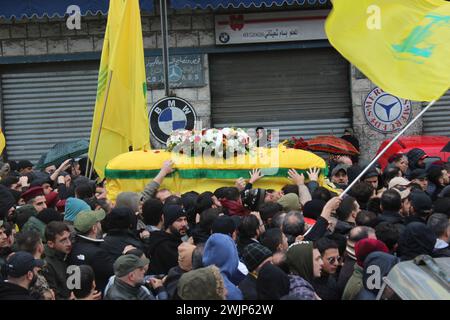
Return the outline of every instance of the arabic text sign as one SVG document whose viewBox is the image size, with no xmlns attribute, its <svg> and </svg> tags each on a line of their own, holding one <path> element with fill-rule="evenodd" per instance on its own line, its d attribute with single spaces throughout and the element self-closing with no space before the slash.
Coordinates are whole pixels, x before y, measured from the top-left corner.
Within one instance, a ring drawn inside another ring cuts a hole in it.
<svg viewBox="0 0 450 320">
<path fill-rule="evenodd" d="M 215 28 L 216 44 L 221 45 L 232 44 L 255 43 L 293 41 L 327 39 L 324 29 L 324 24 L 329 11 L 327 10 L 318 10 L 316 11 L 305 11 L 252 14 L 241 14 L 219 15 L 215 16 Z"/>
<path fill-rule="evenodd" d="M 201 87 L 205 85 L 203 67 L 203 59 L 202 55 L 197 55 L 176 55 L 170 56 L 169 71 L 169 77 L 170 87 L 173 88 Z M 154 57 L 145 57 L 146 68 L 147 84 L 149 88 L 158 89 L 162 88 L 164 83 L 163 61 L 161 56 Z"/>
</svg>

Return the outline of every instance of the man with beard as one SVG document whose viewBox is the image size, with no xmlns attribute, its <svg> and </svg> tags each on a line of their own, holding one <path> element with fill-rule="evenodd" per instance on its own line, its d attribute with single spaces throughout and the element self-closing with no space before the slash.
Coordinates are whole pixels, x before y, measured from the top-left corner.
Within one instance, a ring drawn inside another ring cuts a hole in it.
<svg viewBox="0 0 450 320">
<path fill-rule="evenodd" d="M 178 265 L 178 247 L 182 242 L 181 238 L 186 235 L 188 227 L 187 214 L 181 206 L 177 205 L 167 205 L 163 207 L 164 227 L 165 231 L 155 231 L 150 233 L 150 237 L 148 239 L 148 250 L 146 254 L 153 261 L 150 265 L 148 273 L 151 274 L 167 274 L 170 269 Z"/>
<path fill-rule="evenodd" d="M 56 299 L 59 300 L 69 299 L 71 292 L 67 286 L 67 268 L 68 266 L 67 257 L 70 253 L 72 248 L 72 243 L 70 237 L 70 229 L 66 224 L 60 221 L 52 221 L 46 226 L 45 235 L 47 242 L 44 249 L 46 264 L 43 270 L 43 273 L 50 287 L 55 293 Z"/>
<path fill-rule="evenodd" d="M 6 263 L 7 281 L 0 283 L 0 300 L 35 300 L 31 295 L 29 289 L 37 281 L 37 272 L 44 264 L 42 260 L 37 260 L 28 252 L 19 251 L 10 256 Z"/>
<path fill-rule="evenodd" d="M 335 184 L 337 188 L 343 189 L 343 190 L 348 186 L 349 180 L 347 172 L 349 166 L 344 164 L 339 164 L 333 168 L 331 175 L 331 182 Z"/>
<path fill-rule="evenodd" d="M 101 246 L 104 241 L 102 238 L 102 230 L 100 222 L 104 219 L 106 214 L 103 210 L 99 210 L 95 211 L 81 211 L 76 217 L 74 223 L 74 227 L 77 232 L 76 241 L 69 256 L 69 265 L 88 265 L 92 267 L 95 275 L 96 286 L 98 290 L 103 291 L 108 281 L 109 277 L 113 275 L 113 265 L 114 261 Z"/>
<path fill-rule="evenodd" d="M 133 254 L 127 254 L 119 257 L 114 263 L 114 271 L 115 277 L 114 282 L 108 290 L 105 296 L 105 300 L 155 300 L 155 298 L 145 290 L 143 286 L 145 283 L 145 274 L 148 268 L 149 259 L 143 257 L 139 257 Z M 155 280 L 151 280 L 152 286 L 156 289 L 161 288 L 162 282 L 159 280 L 157 285 L 154 285 Z"/>
</svg>

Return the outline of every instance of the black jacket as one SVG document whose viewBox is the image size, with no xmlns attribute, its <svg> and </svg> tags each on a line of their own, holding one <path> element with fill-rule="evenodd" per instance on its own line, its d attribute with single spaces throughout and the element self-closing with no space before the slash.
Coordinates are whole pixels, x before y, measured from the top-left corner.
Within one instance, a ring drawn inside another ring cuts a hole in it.
<svg viewBox="0 0 450 320">
<path fill-rule="evenodd" d="M 71 291 L 67 288 L 67 266 L 68 268 L 67 256 L 63 253 L 50 248 L 46 244 L 45 249 L 45 258 L 46 264 L 43 269 L 43 274 L 47 281 L 51 289 L 53 289 L 57 300 L 69 299 Z"/>
<path fill-rule="evenodd" d="M 124 249 L 127 245 L 131 245 L 135 247 L 140 250 L 144 251 L 145 250 L 143 242 L 130 230 L 110 230 L 107 234 L 103 242 L 99 247 L 106 251 L 109 256 L 110 261 L 114 262 L 117 258 L 121 256 Z"/>
<path fill-rule="evenodd" d="M 181 300 L 177 293 L 177 287 L 179 280 L 184 273 L 186 273 L 186 271 L 185 271 L 178 266 L 175 266 L 169 270 L 167 277 L 164 283 L 165 288 L 168 294 L 169 299 L 176 300 Z"/>
<path fill-rule="evenodd" d="M 318 296 L 323 300 L 340 300 L 341 296 L 339 290 L 337 286 L 337 282 L 334 275 L 323 274 L 320 278 L 315 278 L 312 284 Z"/>
<path fill-rule="evenodd" d="M 377 218 L 377 225 L 383 222 L 387 222 L 393 224 L 400 225 L 404 226 L 404 218 L 398 212 L 392 211 L 383 211 Z M 399 231 L 401 231 L 405 228 L 401 228 L 403 229 Z"/>
<path fill-rule="evenodd" d="M 0 300 L 35 300 L 37 299 L 33 298 L 28 290 L 18 285 L 11 283 L 7 282 L 4 282 L 0 283 Z"/>
<path fill-rule="evenodd" d="M 147 246 L 146 255 L 151 261 L 149 267 L 148 274 L 167 274 L 170 269 L 178 265 L 178 247 L 182 242 L 180 238 L 164 231 L 155 231 L 150 233 L 150 236 L 147 240 Z"/>
<path fill-rule="evenodd" d="M 248 273 L 244 280 L 240 282 L 239 286 L 238 286 L 241 291 L 243 295 L 244 300 L 256 300 L 258 299 L 256 286 L 257 280 L 251 273 Z"/>
<path fill-rule="evenodd" d="M 96 287 L 99 291 L 103 291 L 107 284 L 110 277 L 114 274 L 113 267 L 114 260 L 111 258 L 113 257 L 100 247 L 104 240 L 91 239 L 83 236 L 77 235 L 76 240 L 72 248 L 71 254 L 69 256 L 68 261 L 70 265 L 88 265 L 92 267 L 95 273 Z"/>
<path fill-rule="evenodd" d="M 347 235 L 350 231 L 351 229 L 355 227 L 355 224 L 350 223 L 346 221 L 344 221 L 338 220 L 334 232 L 337 233 L 344 235 Z"/>
</svg>

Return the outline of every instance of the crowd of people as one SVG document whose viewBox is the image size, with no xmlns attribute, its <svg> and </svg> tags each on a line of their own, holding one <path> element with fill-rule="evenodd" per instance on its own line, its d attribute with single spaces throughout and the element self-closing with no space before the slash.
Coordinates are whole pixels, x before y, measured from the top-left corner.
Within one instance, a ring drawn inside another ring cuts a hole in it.
<svg viewBox="0 0 450 320">
<path fill-rule="evenodd" d="M 47 300 L 71 299 L 88 300 L 190 300 L 194 299 L 235 300 L 375 300 L 380 289 L 367 286 L 368 267 L 378 266 L 383 277 L 400 261 L 409 260 L 423 254 L 435 257 L 450 257 L 450 205 L 449 164 L 442 162 L 425 164 L 427 155 L 421 149 L 414 149 L 405 154 L 395 154 L 386 168 L 372 167 L 342 199 L 328 188 L 319 185 L 320 170 L 312 168 L 301 174 L 292 169 L 287 173 L 292 182 L 279 190 L 253 188 L 256 182 L 263 183 L 265 178 L 257 168 L 250 172 L 250 180 L 238 179 L 234 187 L 224 187 L 199 194 L 193 191 L 180 194 L 161 188 L 164 178 L 174 170 L 172 161 L 165 162 L 159 173 L 140 193 L 122 192 L 111 202 L 103 185 L 85 177 L 79 163 L 67 160 L 58 167 L 50 166 L 41 171 L 34 170 L 30 161 L 9 162 L 2 166 L 0 185 L 0 299 Z M 329 180 L 337 190 L 343 190 L 356 178 L 363 168 L 344 155 L 329 159 Z"/>
</svg>

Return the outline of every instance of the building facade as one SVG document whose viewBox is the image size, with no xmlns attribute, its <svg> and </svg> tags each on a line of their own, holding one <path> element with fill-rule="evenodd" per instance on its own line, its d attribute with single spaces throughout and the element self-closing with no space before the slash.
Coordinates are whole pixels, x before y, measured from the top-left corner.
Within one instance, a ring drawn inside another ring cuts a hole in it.
<svg viewBox="0 0 450 320">
<path fill-rule="evenodd" d="M 376 87 L 330 45 L 323 30 L 323 24 L 331 8 L 329 1 L 317 0 L 284 2 L 270 1 L 194 1 L 172 0 L 168 14 L 170 66 L 169 73 L 171 81 L 170 95 L 185 99 L 195 110 L 197 119 L 203 128 L 230 126 L 253 128 L 261 126 L 280 130 L 280 140 L 293 136 L 307 138 L 319 135 L 342 135 L 345 128 L 352 127 L 360 141 L 362 157 L 366 161 L 373 157 L 382 140 L 393 136 L 392 130 L 377 123 L 377 117 L 383 119 L 384 115 L 378 115 L 375 107 L 367 105 L 384 95 Z M 68 24 L 69 15 L 65 13 L 35 15 L 27 13 L 19 17 L 0 13 L 0 101 L 2 130 L 5 134 L 7 143 L 5 155 L 9 160 L 29 159 L 33 161 L 57 142 L 89 138 L 96 91 L 98 71 L 107 17 L 105 11 L 83 9 L 83 1 L 73 1 L 82 8 L 79 29 L 69 29 Z M 162 84 L 162 71 L 161 54 L 162 40 L 158 1 L 142 9 L 142 27 L 146 61 L 149 111 L 165 94 Z M 450 118 L 443 110 L 450 105 L 450 95 L 441 100 L 435 110 L 414 125 L 406 134 L 450 134 L 446 124 Z M 399 105 L 393 107 L 392 117 L 411 117 L 419 113 L 423 103 L 399 101 Z M 161 143 L 152 135 L 151 144 L 157 148 L 163 147 Z M 395 96 L 381 98 L 395 103 Z M 234 6 L 224 6 L 225 2 L 232 2 Z M 395 122 L 387 116 L 386 122 Z"/>
</svg>

